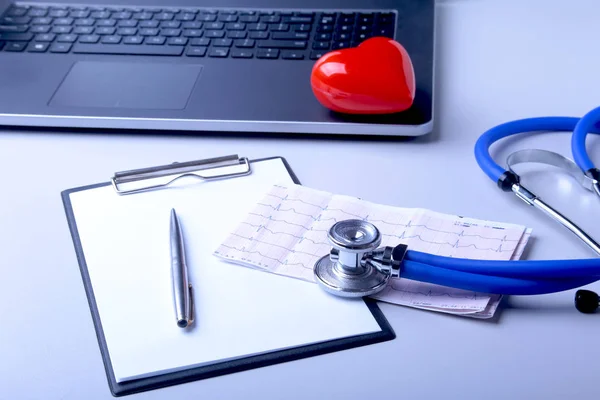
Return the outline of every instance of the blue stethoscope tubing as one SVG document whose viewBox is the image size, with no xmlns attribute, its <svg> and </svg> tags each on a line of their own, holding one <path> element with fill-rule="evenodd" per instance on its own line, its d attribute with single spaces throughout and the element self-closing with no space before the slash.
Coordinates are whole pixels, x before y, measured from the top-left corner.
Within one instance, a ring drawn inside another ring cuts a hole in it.
<svg viewBox="0 0 600 400">
<path fill-rule="evenodd" d="M 534 295 L 558 292 L 577 288 L 600 280 L 600 258 L 559 260 L 503 261 L 474 260 L 445 257 L 409 250 L 404 256 L 402 264 L 402 277 L 414 280 L 478 292 L 506 295 Z M 585 174 L 598 180 L 598 172 L 586 151 L 585 141 L 588 133 L 600 134 L 600 130 L 597 125 L 600 120 L 600 106 L 581 118 L 567 117 L 542 117 L 517 120 L 498 125 L 481 135 L 475 146 L 475 158 L 482 170 L 505 191 L 510 191 L 512 185 L 519 182 L 519 176 L 499 166 L 493 159 L 489 150 L 491 145 L 499 140 L 516 134 L 540 131 L 572 131 L 571 145 L 574 161 Z"/>
</svg>

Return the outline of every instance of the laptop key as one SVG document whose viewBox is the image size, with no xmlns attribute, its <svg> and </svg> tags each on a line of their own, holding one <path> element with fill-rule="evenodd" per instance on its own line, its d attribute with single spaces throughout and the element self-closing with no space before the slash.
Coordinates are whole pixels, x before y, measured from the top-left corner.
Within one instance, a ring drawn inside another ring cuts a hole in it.
<svg viewBox="0 0 600 400">
<path fill-rule="evenodd" d="M 107 11 L 95 11 L 90 14 L 91 19 L 92 18 L 99 19 L 106 19 L 110 18 L 111 13 Z"/>
<path fill-rule="evenodd" d="M 111 18 L 117 20 L 126 20 L 131 18 L 132 17 L 132 13 L 127 11 L 123 11 L 119 12 L 116 12 L 111 15 Z"/>
<path fill-rule="evenodd" d="M 19 17 L 20 16 L 25 16 L 27 13 L 29 9 L 24 7 L 14 6 L 12 6 L 7 12 L 6 14 L 9 16 Z"/>
<path fill-rule="evenodd" d="M 216 21 L 217 17 L 216 15 L 206 14 L 200 14 L 196 19 L 197 21 L 204 22 L 212 22 Z"/>
<path fill-rule="evenodd" d="M 170 45 L 183 46 L 187 45 L 188 41 L 188 39 L 183 37 L 172 37 L 168 39 L 167 44 Z"/>
<path fill-rule="evenodd" d="M 185 22 L 182 24 L 182 28 L 187 29 L 201 29 L 203 25 L 201 22 L 191 21 L 187 21 L 189 22 Z"/>
<path fill-rule="evenodd" d="M 207 47 L 189 47 L 186 52 L 186 55 L 192 57 L 204 57 L 207 51 Z"/>
<path fill-rule="evenodd" d="M 220 15 L 218 19 L 221 22 L 237 22 L 238 18 L 238 16 L 236 15 Z M 210 57 L 210 54 L 209 55 Z"/>
<path fill-rule="evenodd" d="M 342 13 L 339 19 L 338 18 L 338 23 L 345 24 L 353 24 L 355 21 L 355 14 L 353 13 L 348 14 Z"/>
<path fill-rule="evenodd" d="M 260 17 L 260 22 L 264 23 L 273 24 L 277 24 L 281 22 L 281 17 L 278 15 L 272 15 L 268 16 L 264 16 Z"/>
<path fill-rule="evenodd" d="M 309 38 L 309 33 L 305 32 L 273 32 L 271 37 L 275 40 L 308 40 Z"/>
<path fill-rule="evenodd" d="M 276 32 L 284 32 L 289 30 L 290 26 L 290 25 L 282 23 L 280 24 L 271 24 L 270 26 L 270 30 Z"/>
<path fill-rule="evenodd" d="M 153 18 L 154 14 L 150 12 L 138 12 L 133 14 L 132 18 L 136 20 L 150 20 Z"/>
<path fill-rule="evenodd" d="M 102 35 L 112 35 L 116 32 L 116 28 L 112 27 L 100 27 L 95 29 L 95 34 Z"/>
<path fill-rule="evenodd" d="M 326 33 L 333 32 L 334 28 L 333 25 L 319 25 L 317 28 L 317 32 L 320 33 Z M 343 25 L 345 26 L 340 27 L 340 31 L 352 32 L 352 27 L 347 25 Z"/>
<path fill-rule="evenodd" d="M 35 7 L 37 8 L 31 8 L 27 14 L 27 16 L 32 17 L 44 17 L 48 14 L 48 10 L 47 8 L 39 7 L 41 8 Z"/>
<path fill-rule="evenodd" d="M 259 49 L 257 52 L 257 58 L 266 59 L 277 59 L 279 56 L 279 50 L 277 49 Z"/>
<path fill-rule="evenodd" d="M 245 30 L 246 26 L 246 24 L 244 23 L 227 23 L 227 26 L 226 24 L 225 29 L 232 31 L 241 31 Z"/>
<path fill-rule="evenodd" d="M 174 18 L 178 21 L 194 21 L 196 17 L 195 13 L 187 12 L 183 13 L 180 13 Z"/>
<path fill-rule="evenodd" d="M 119 35 L 124 36 L 131 36 L 136 35 L 137 31 L 137 28 L 120 28 L 115 32 Z"/>
<path fill-rule="evenodd" d="M 100 40 L 100 36 L 98 35 L 83 35 L 79 37 L 79 43 L 96 43 Z"/>
<path fill-rule="evenodd" d="M 232 43 L 233 43 L 232 39 L 215 39 L 213 42 L 213 46 L 218 47 L 231 47 Z"/>
<path fill-rule="evenodd" d="M 29 30 L 30 33 L 46 33 L 50 32 L 51 27 L 47 25 L 39 25 L 35 26 L 32 26 Z"/>
<path fill-rule="evenodd" d="M 33 42 L 35 43 L 30 43 L 26 50 L 29 52 L 33 52 L 42 53 L 47 51 L 49 46 L 49 43 L 37 43 Z"/>
<path fill-rule="evenodd" d="M 244 15 L 239 17 L 239 22 L 248 23 L 255 23 L 259 21 L 259 16 L 255 15 Z"/>
<path fill-rule="evenodd" d="M 290 49 L 304 49 L 308 46 L 306 41 L 299 41 L 277 40 L 266 40 L 264 41 L 258 41 L 258 47 L 263 48 L 269 48 Z"/>
<path fill-rule="evenodd" d="M 210 40 L 205 38 L 200 38 L 202 39 L 192 39 L 192 41 L 190 43 L 191 46 L 209 46 L 210 42 Z"/>
<path fill-rule="evenodd" d="M 20 52 L 24 51 L 27 46 L 27 42 L 7 42 L 4 48 L 4 51 L 11 52 Z"/>
<path fill-rule="evenodd" d="M 67 10 L 63 9 L 51 9 L 48 15 L 49 17 L 56 18 L 60 18 L 68 16 L 69 12 Z"/>
<path fill-rule="evenodd" d="M 349 41 L 344 41 L 346 42 L 334 42 L 333 46 L 331 47 L 335 50 L 336 49 L 342 49 L 351 47 Z"/>
<path fill-rule="evenodd" d="M 88 18 L 90 14 L 90 11 L 86 10 L 74 10 L 69 13 L 69 17 L 74 18 Z"/>
<path fill-rule="evenodd" d="M 147 28 L 143 29 L 140 29 L 138 33 L 142 36 L 157 36 L 159 32 L 159 30 L 154 28 Z"/>
<path fill-rule="evenodd" d="M 304 52 L 293 50 L 289 51 L 282 51 L 281 55 L 282 59 L 295 60 L 301 60 L 305 58 Z"/>
<path fill-rule="evenodd" d="M 184 29 L 182 35 L 185 37 L 201 37 L 203 33 L 203 31 L 198 29 L 186 29 L 185 31 Z"/>
<path fill-rule="evenodd" d="M 68 34 L 72 32 L 73 28 L 70 26 L 54 26 L 52 29 L 52 33 L 61 34 Z"/>
<path fill-rule="evenodd" d="M 142 44 L 144 38 L 140 36 L 128 36 L 123 39 L 123 43 L 126 44 L 131 44 L 135 45 Z"/>
<path fill-rule="evenodd" d="M 337 41 L 349 41 L 352 39 L 352 35 L 349 33 L 337 33 L 334 35 L 334 39 Z"/>
<path fill-rule="evenodd" d="M 235 49 L 231 51 L 231 57 L 234 58 L 252 58 L 253 56 L 253 52 L 250 50 L 245 50 Z"/>
<path fill-rule="evenodd" d="M 162 13 L 157 13 L 154 17 L 154 19 L 160 21 L 173 20 L 174 16 L 174 14 L 173 13 L 165 12 L 160 12 Z"/>
<path fill-rule="evenodd" d="M 53 23 L 55 24 L 53 25 L 72 25 L 74 21 L 74 19 L 72 18 L 56 18 Z"/>
<path fill-rule="evenodd" d="M 263 23 L 257 23 L 255 24 L 249 24 L 248 26 L 248 30 L 251 31 L 264 31 L 268 29 L 268 25 Z"/>
<path fill-rule="evenodd" d="M 309 58 L 312 60 L 316 60 L 322 57 L 326 52 L 322 51 L 312 51 L 310 54 Z"/>
<path fill-rule="evenodd" d="M 268 39 L 269 37 L 269 32 L 250 32 L 249 37 L 251 39 Z"/>
<path fill-rule="evenodd" d="M 167 37 L 177 37 L 181 35 L 181 29 L 161 29 L 160 35 Z"/>
<path fill-rule="evenodd" d="M 243 31 L 231 31 L 229 32 L 228 32 L 227 36 L 232 39 L 242 39 L 246 38 L 247 34 L 247 32 Z"/>
<path fill-rule="evenodd" d="M 25 42 L 29 41 L 33 39 L 33 34 L 27 33 L 0 33 L 0 40 L 6 41 L 21 42 Z"/>
<path fill-rule="evenodd" d="M 0 25 L 0 33 L 7 32 L 18 33 L 22 33 L 27 32 L 29 26 L 25 25 Z"/>
<path fill-rule="evenodd" d="M 183 46 L 155 46 L 139 45 L 141 46 L 120 45 L 86 44 L 77 43 L 73 47 L 73 53 L 88 54 L 101 54 L 124 55 L 145 55 L 168 56 L 179 56 L 183 54 L 184 48 Z M 153 40 L 157 38 L 149 38 Z"/>
<path fill-rule="evenodd" d="M 154 37 L 150 37 L 146 38 L 145 43 L 149 45 L 162 45 L 166 42 L 166 38 L 161 36 L 156 36 Z"/>
<path fill-rule="evenodd" d="M 283 20 L 284 22 L 292 24 L 311 24 L 313 21 L 312 15 L 311 17 L 294 16 L 290 16 L 292 17 L 284 17 Z"/>
<path fill-rule="evenodd" d="M 228 56 L 229 50 L 228 48 L 211 48 L 208 55 L 210 57 L 224 58 Z"/>
<path fill-rule="evenodd" d="M 393 38 L 393 26 L 389 26 L 387 27 L 379 27 L 374 29 L 373 32 L 373 36 L 380 36 L 384 37 Z"/>
<path fill-rule="evenodd" d="M 122 38 L 121 36 L 113 35 L 109 35 L 107 36 L 103 36 L 101 40 L 102 43 L 107 44 L 118 44 L 121 42 Z"/>
<path fill-rule="evenodd" d="M 138 21 L 136 20 L 119 20 L 117 24 L 117 27 L 124 28 L 133 28 L 137 27 L 138 23 Z"/>
<path fill-rule="evenodd" d="M 94 30 L 94 27 L 90 26 L 78 26 L 80 27 L 75 27 L 73 31 L 74 34 L 92 34 Z"/>
<path fill-rule="evenodd" d="M 97 21 L 96 26 L 99 27 L 113 27 L 116 25 L 117 21 L 113 19 L 107 19 L 103 20 Z"/>
<path fill-rule="evenodd" d="M 301 24 L 299 25 L 294 25 L 292 26 L 292 30 L 295 31 L 310 32 L 312 28 L 312 25 L 308 24 Z"/>
<path fill-rule="evenodd" d="M 52 23 L 52 18 L 45 17 L 41 17 L 39 18 L 35 18 L 31 21 L 31 25 L 48 25 Z"/>
<path fill-rule="evenodd" d="M 375 17 L 375 23 L 380 25 L 391 24 L 393 23 L 395 19 L 395 15 L 392 13 L 377 13 Z"/>
<path fill-rule="evenodd" d="M 158 28 L 159 24 L 159 22 L 157 21 L 143 21 L 139 23 L 139 27 L 142 28 Z"/>
<path fill-rule="evenodd" d="M 335 16 L 331 15 L 323 15 L 318 21 L 319 23 L 324 25 L 329 24 L 333 24 L 335 21 Z"/>
<path fill-rule="evenodd" d="M 26 24 L 30 23 L 31 19 L 30 17 L 14 17 L 6 16 L 8 17 L 4 17 L 0 18 L 0 25 L 19 25 Z"/>
<path fill-rule="evenodd" d="M 243 40 L 236 40 L 234 43 L 235 47 L 240 48 L 253 48 L 255 45 L 255 40 L 251 39 L 245 39 Z"/>
<path fill-rule="evenodd" d="M 35 41 L 38 42 L 52 42 L 56 37 L 56 35 L 54 34 L 49 33 L 47 34 L 39 34 L 35 36 Z"/>
<path fill-rule="evenodd" d="M 176 29 L 181 27 L 181 22 L 177 21 L 163 21 L 160 25 L 161 28 L 165 28 Z"/>
<path fill-rule="evenodd" d="M 361 42 L 372 37 L 372 34 L 370 33 L 357 33 L 354 37 L 354 41 L 359 42 Z"/>
<path fill-rule="evenodd" d="M 315 49 L 319 49 L 324 50 L 329 49 L 330 45 L 330 42 L 324 42 L 316 41 L 318 42 L 314 42 L 312 48 Z"/>
<path fill-rule="evenodd" d="M 211 23 L 207 23 L 204 25 L 205 29 L 210 30 L 220 30 L 224 28 L 224 23 L 220 22 L 213 22 Z"/>
<path fill-rule="evenodd" d="M 225 31 L 211 30 L 207 31 L 205 31 L 205 37 L 210 38 L 223 38 L 225 35 Z"/>
</svg>

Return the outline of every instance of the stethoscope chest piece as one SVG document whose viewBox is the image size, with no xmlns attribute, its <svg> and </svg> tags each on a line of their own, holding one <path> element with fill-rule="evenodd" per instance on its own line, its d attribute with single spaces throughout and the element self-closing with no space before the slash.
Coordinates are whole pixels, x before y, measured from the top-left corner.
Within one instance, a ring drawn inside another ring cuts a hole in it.
<svg viewBox="0 0 600 400">
<path fill-rule="evenodd" d="M 348 297 L 362 297 L 374 294 L 382 290 L 387 284 L 391 274 L 381 271 L 366 261 L 365 255 L 374 251 L 381 242 L 381 234 L 373 224 L 360 220 L 344 220 L 333 225 L 328 232 L 328 239 L 332 246 L 330 254 L 323 257 L 315 263 L 314 272 L 317 283 L 326 291 L 339 296 Z"/>
</svg>

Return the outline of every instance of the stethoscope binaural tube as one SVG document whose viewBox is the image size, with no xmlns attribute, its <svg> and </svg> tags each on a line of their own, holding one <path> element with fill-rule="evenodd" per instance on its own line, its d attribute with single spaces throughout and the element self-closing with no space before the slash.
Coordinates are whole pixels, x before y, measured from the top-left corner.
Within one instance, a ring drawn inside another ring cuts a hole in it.
<svg viewBox="0 0 600 400">
<path fill-rule="evenodd" d="M 597 125 L 600 120 L 600 107 L 598 107 L 588 113 L 578 122 L 573 131 L 571 142 L 573 157 L 575 162 L 587 176 L 595 180 L 593 187 L 596 193 L 600 196 L 600 170 L 595 167 L 586 150 L 585 142 L 587 134 L 597 128 Z"/>
<path fill-rule="evenodd" d="M 489 151 L 490 146 L 495 142 L 506 137 L 521 133 L 541 131 L 573 131 L 572 144 L 574 156 L 578 165 L 586 176 L 593 180 L 593 187 L 597 195 L 600 196 L 600 187 L 598 183 L 600 172 L 594 167 L 585 149 L 585 139 L 587 132 L 600 133 L 597 126 L 600 116 L 600 108 L 596 108 L 580 119 L 572 117 L 541 117 L 517 120 L 505 123 L 492 128 L 484 133 L 477 141 L 475 147 L 475 158 L 482 170 L 504 191 L 511 191 L 524 202 L 539 210 L 566 228 L 574 234 L 593 250 L 600 255 L 600 245 L 577 225 L 565 216 L 543 201 L 528 189 L 523 186 L 518 175 L 510 170 L 505 170 L 494 161 Z"/>
<path fill-rule="evenodd" d="M 559 292 L 583 286 L 600 280 L 600 258 L 588 259 L 560 260 L 506 261 L 498 261 L 463 259 L 439 256 L 410 250 L 405 254 L 401 269 L 401 276 L 405 278 L 472 291 L 505 295 L 533 295 Z"/>
<path fill-rule="evenodd" d="M 504 295 L 535 295 L 559 292 L 581 287 L 600 280 L 600 276 L 584 278 L 577 278 L 550 280 L 515 278 L 471 273 L 452 270 L 408 260 L 402 262 L 401 274 L 403 278 L 471 291 Z M 521 261 L 526 264 L 529 261 Z"/>
</svg>

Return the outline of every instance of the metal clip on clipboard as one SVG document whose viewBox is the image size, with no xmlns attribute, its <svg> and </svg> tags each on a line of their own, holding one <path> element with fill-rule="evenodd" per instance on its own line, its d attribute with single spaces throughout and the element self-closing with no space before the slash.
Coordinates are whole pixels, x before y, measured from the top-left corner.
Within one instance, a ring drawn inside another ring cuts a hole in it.
<svg viewBox="0 0 600 400">
<path fill-rule="evenodd" d="M 111 179 L 112 186 L 119 195 L 129 194 L 158 189 L 171 185 L 177 180 L 184 177 L 193 177 L 205 180 L 210 180 L 223 179 L 247 175 L 251 173 L 250 161 L 245 157 L 238 157 L 238 154 L 214 158 L 184 162 L 175 162 L 171 164 L 144 168 L 126 171 L 116 172 Z"/>
</svg>

